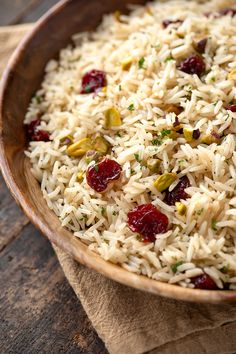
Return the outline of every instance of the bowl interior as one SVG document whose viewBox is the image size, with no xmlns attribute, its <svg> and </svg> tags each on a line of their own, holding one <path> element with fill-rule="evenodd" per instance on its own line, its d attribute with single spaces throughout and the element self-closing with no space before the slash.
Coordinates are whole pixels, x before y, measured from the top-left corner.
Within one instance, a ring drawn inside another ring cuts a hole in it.
<svg viewBox="0 0 236 354">
<path fill-rule="evenodd" d="M 71 36 L 75 33 L 82 31 L 95 29 L 101 20 L 103 14 L 118 10 L 127 11 L 127 3 L 144 4 L 146 0 L 130 0 L 126 1 L 114 0 L 105 0 L 101 2 L 96 0 L 70 0 L 61 2 L 51 10 L 38 22 L 33 30 L 23 41 L 13 55 L 3 76 L 0 99 L 0 159 L 3 175 L 14 197 L 32 221 L 49 239 L 71 255 L 80 262 L 117 281 L 136 288 L 172 298 L 192 301 L 216 303 L 232 301 L 236 301 L 236 291 L 208 291 L 185 289 L 178 286 L 163 283 L 130 273 L 120 267 L 104 261 L 98 256 L 88 250 L 86 245 L 76 238 L 68 231 L 61 227 L 58 218 L 47 206 L 42 196 L 39 185 L 30 171 L 30 164 L 24 153 L 26 143 L 23 126 L 23 119 L 32 96 L 39 86 L 42 79 L 46 63 L 52 58 L 56 57 L 60 49 L 66 46 L 70 41 Z"/>
</svg>

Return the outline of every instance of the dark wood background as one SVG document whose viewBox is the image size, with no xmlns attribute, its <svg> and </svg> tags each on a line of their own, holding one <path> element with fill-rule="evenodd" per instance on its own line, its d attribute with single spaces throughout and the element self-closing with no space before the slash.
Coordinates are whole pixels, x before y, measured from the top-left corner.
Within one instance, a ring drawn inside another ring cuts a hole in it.
<svg viewBox="0 0 236 354">
<path fill-rule="evenodd" d="M 16 205 L 0 174 L 0 286 L 1 290 L 0 301 L 0 354 L 28 354 L 45 353 L 56 354 L 61 353 L 86 354 L 99 353 L 103 354 L 107 353 L 103 343 L 98 337 L 80 303 L 70 287 L 62 271 L 49 241 L 40 234 Z M 59 0 L 0 0 L 0 26 L 3 26 L 35 21 Z"/>
</svg>

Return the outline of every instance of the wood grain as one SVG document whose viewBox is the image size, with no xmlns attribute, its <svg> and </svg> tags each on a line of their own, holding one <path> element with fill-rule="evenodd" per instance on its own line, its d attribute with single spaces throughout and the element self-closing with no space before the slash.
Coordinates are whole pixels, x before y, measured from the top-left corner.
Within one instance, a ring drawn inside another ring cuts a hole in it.
<svg viewBox="0 0 236 354">
<path fill-rule="evenodd" d="M 0 331 L 1 353 L 27 353 L 108 353 L 93 329 L 81 305 L 66 280 L 49 243 L 32 225 L 27 225 L 18 236 L 2 253 L 0 259 L 0 269 L 1 273 L 0 284 L 1 289 L 0 300 Z"/>
<path fill-rule="evenodd" d="M 1 0 L 0 9 L 1 7 L 0 16 L 0 21 L 1 25 L 6 25 L 16 23 L 16 19 L 20 16 L 20 14 L 27 12 L 30 8 L 36 1 L 37 0 L 15 0 L 11 1 L 7 0 Z"/>
<path fill-rule="evenodd" d="M 21 212 L 13 199 L 9 197 L 9 192 L 5 184 L 0 173 L 0 252 L 14 239 L 16 238 L 23 228 L 23 227 L 29 223 L 28 218 Z"/>
<path fill-rule="evenodd" d="M 177 286 L 163 283 L 133 274 L 117 266 L 104 261 L 98 256 L 89 251 L 86 245 L 77 239 L 69 232 L 61 227 L 58 219 L 48 208 L 43 198 L 38 184 L 33 177 L 30 171 L 29 161 L 25 157 L 23 152 L 26 146 L 24 131 L 22 122 L 30 99 L 40 83 L 45 65 L 49 59 L 56 56 L 59 50 L 67 44 L 72 34 L 79 31 L 94 29 L 100 21 L 103 14 L 119 9 L 123 11 L 128 3 L 144 3 L 144 0 L 129 0 L 125 1 L 115 0 L 103 0 L 98 8 L 96 0 L 69 0 L 63 2 L 38 24 L 29 36 L 20 46 L 12 59 L 4 77 L 0 100 L 0 111 L 1 115 L 0 126 L 0 159 L 4 177 L 14 197 L 35 225 L 53 242 L 82 263 L 110 278 L 129 286 L 172 298 L 192 301 L 216 303 L 236 301 L 236 291 L 206 291 L 195 289 L 187 289 Z M 40 56 L 38 49 L 40 47 Z"/>
<path fill-rule="evenodd" d="M 53 6 L 59 2 L 59 0 L 34 0 L 33 4 L 23 12 L 19 13 L 17 17 L 15 18 L 14 23 L 25 23 L 34 22 Z"/>
</svg>

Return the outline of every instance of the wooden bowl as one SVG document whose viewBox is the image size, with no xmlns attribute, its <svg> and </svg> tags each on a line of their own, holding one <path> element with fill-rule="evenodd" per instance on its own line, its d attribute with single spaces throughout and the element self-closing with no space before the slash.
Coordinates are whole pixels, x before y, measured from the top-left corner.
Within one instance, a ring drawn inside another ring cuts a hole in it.
<svg viewBox="0 0 236 354">
<path fill-rule="evenodd" d="M 116 265 L 105 261 L 95 254 L 88 250 L 87 246 L 69 232 L 60 226 L 60 222 L 56 216 L 48 207 L 42 195 L 39 185 L 30 171 L 30 163 L 24 154 L 26 144 L 23 126 L 23 119 L 32 96 L 40 85 L 46 64 L 51 58 L 56 57 L 59 50 L 67 45 L 72 35 L 80 31 L 95 29 L 101 20 L 103 14 L 118 10 L 125 11 L 127 3 L 143 4 L 146 0 L 105 0 L 101 1 L 93 0 L 70 0 L 61 2 L 53 8 L 36 24 L 34 28 L 21 43 L 13 55 L 3 76 L 0 95 L 0 160 L 3 175 L 10 190 L 16 200 L 33 223 L 54 243 L 81 263 L 116 281 L 135 288 L 171 298 L 198 302 L 219 303 L 236 301 L 236 291 L 212 291 L 192 289 L 187 289 L 174 285 L 164 283 L 131 273 Z"/>
</svg>

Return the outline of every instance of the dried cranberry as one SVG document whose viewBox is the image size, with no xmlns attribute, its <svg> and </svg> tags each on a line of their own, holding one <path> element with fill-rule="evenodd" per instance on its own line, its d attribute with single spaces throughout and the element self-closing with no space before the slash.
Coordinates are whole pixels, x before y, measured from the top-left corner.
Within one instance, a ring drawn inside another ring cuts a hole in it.
<svg viewBox="0 0 236 354">
<path fill-rule="evenodd" d="M 206 52 L 205 51 L 206 46 L 207 42 L 207 40 L 209 39 L 205 38 L 201 40 L 195 44 L 195 48 L 197 52 L 202 53 Z"/>
<path fill-rule="evenodd" d="M 231 14 L 232 17 L 236 15 L 236 9 L 228 8 L 215 13 L 210 12 L 203 14 L 207 17 L 211 16 L 212 14 L 214 18 L 217 18 L 221 16 L 225 16 L 229 14 Z"/>
<path fill-rule="evenodd" d="M 92 93 L 96 91 L 100 88 L 105 87 L 107 84 L 106 76 L 105 72 L 98 70 L 91 70 L 84 75 L 82 79 L 82 86 L 81 93 L 84 94 Z"/>
<path fill-rule="evenodd" d="M 232 111 L 232 112 L 236 112 L 236 104 L 231 104 L 233 105 L 229 105 L 226 109 Z"/>
<path fill-rule="evenodd" d="M 121 167 L 116 161 L 108 159 L 109 158 L 104 158 L 103 160 L 96 164 L 89 167 L 86 174 L 86 177 L 88 185 L 97 192 L 101 192 L 105 191 L 109 183 L 111 182 L 119 179 L 121 174 L 122 169 Z"/>
<path fill-rule="evenodd" d="M 44 130 L 38 130 L 32 135 L 31 140 L 32 141 L 43 141 L 45 142 L 50 140 L 50 137 L 48 132 Z"/>
<path fill-rule="evenodd" d="M 168 20 L 165 20 L 162 22 L 163 28 L 167 28 L 169 25 L 173 24 L 177 24 L 179 23 L 180 24 L 184 22 L 181 20 L 176 19 L 178 20 L 172 20 L 166 19 Z"/>
<path fill-rule="evenodd" d="M 208 274 L 204 273 L 204 274 L 198 276 L 191 279 L 193 284 L 194 284 L 195 288 L 199 289 L 212 290 L 217 290 L 218 288 L 216 284 Z"/>
<path fill-rule="evenodd" d="M 236 9 L 227 8 L 227 9 L 222 10 L 218 13 L 223 16 L 230 14 L 231 14 L 232 17 L 236 15 Z"/>
<path fill-rule="evenodd" d="M 169 205 L 175 205 L 175 203 L 180 201 L 182 199 L 186 200 L 188 198 L 188 194 L 184 190 L 190 186 L 190 182 L 187 176 L 183 176 L 180 180 L 179 182 L 172 191 L 166 191 L 164 202 Z"/>
<path fill-rule="evenodd" d="M 31 141 L 48 141 L 50 140 L 49 133 L 44 130 L 39 130 L 37 129 L 40 124 L 40 119 L 35 119 L 25 126 L 28 139 Z"/>
<path fill-rule="evenodd" d="M 202 57 L 198 55 L 191 55 L 191 56 L 187 58 L 180 63 L 178 67 L 178 69 L 186 73 L 191 74 L 197 74 L 199 77 L 205 70 L 205 64 Z"/>
<path fill-rule="evenodd" d="M 131 231 L 139 233 L 142 237 L 144 242 L 154 242 L 157 234 L 165 233 L 168 229 L 168 219 L 166 215 L 161 212 L 152 204 L 144 204 L 138 206 L 128 213 L 128 224 Z"/>
<path fill-rule="evenodd" d="M 37 128 L 40 124 L 40 119 L 36 119 L 30 122 L 30 123 L 25 125 L 26 129 L 27 136 L 28 136 L 30 140 L 35 133 Z"/>
</svg>

